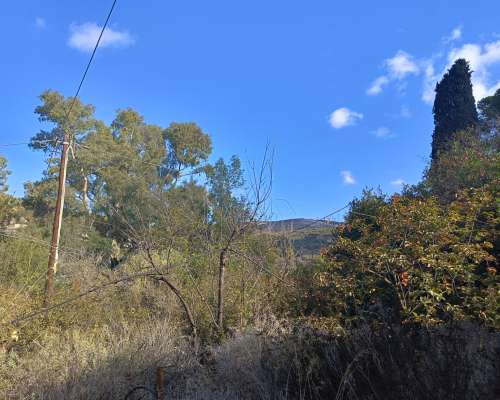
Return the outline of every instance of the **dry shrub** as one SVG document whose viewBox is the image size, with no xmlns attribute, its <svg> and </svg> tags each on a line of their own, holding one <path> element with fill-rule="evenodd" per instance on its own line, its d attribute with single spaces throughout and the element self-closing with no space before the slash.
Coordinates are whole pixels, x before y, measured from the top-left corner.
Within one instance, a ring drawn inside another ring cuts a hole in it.
<svg viewBox="0 0 500 400">
<path fill-rule="evenodd" d="M 13 353 L 2 362 L 2 374 L 13 386 L 3 393 L 3 397 L 42 399 L 122 399 L 132 387 L 152 381 L 152 375 L 157 367 L 171 363 L 181 367 L 188 367 L 191 359 L 183 339 L 179 337 L 177 327 L 171 319 L 160 321 L 150 321 L 139 327 L 123 323 L 113 326 L 103 327 L 98 331 L 86 332 L 76 329 L 60 334 L 42 338 L 40 348 L 24 357 L 17 357 Z"/>
<path fill-rule="evenodd" d="M 141 326 L 124 323 L 112 325 L 90 332 L 75 329 L 62 334 L 43 337 L 40 349 L 22 357 L 10 356 L 2 364 L 2 374 L 13 386 L 1 394 L 15 398 L 50 399 L 123 399 L 129 390 L 137 386 L 153 387 L 155 368 L 161 366 L 165 368 L 167 380 L 167 398 L 172 399 L 382 399 L 497 399 L 500 392 L 496 379 L 500 365 L 500 335 L 473 324 L 416 331 L 387 328 L 375 330 L 367 325 L 342 335 L 335 336 L 304 327 L 274 327 L 266 331 L 254 331 L 239 335 L 218 346 L 208 347 L 198 353 L 180 333 L 180 329 L 172 319 L 143 321 Z"/>
<path fill-rule="evenodd" d="M 404 329 L 397 327 L 374 328 L 366 325 L 338 335 L 322 334 L 315 330 L 300 328 L 289 334 L 276 339 L 263 351 L 264 357 L 262 361 L 263 368 L 273 372 L 275 377 L 272 388 L 284 388 L 280 395 L 289 399 L 394 399 L 497 399 L 500 393 L 500 385 L 496 379 L 500 366 L 500 334 L 475 324 L 463 324 L 443 326 L 427 330 L 422 328 Z"/>
</svg>

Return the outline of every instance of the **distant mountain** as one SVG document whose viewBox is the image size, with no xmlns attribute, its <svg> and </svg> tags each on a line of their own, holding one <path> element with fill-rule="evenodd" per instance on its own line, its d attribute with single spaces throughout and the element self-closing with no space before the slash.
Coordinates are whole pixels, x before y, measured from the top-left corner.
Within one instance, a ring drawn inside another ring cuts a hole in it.
<svg viewBox="0 0 500 400">
<path fill-rule="evenodd" d="M 273 221 L 269 221 L 263 222 L 265 229 L 272 232 L 294 232 L 298 230 L 335 227 L 334 226 L 338 223 L 334 222 L 325 220 L 318 220 L 302 218 L 296 218 L 294 219 L 289 219 Z"/>
<path fill-rule="evenodd" d="M 318 220 L 302 218 L 290 219 L 274 221 L 268 221 L 262 222 L 262 230 L 276 234 L 283 234 L 289 237 L 295 250 L 296 255 L 300 257 L 318 256 L 321 250 L 332 242 L 332 229 L 340 223 L 324 220 Z"/>
</svg>

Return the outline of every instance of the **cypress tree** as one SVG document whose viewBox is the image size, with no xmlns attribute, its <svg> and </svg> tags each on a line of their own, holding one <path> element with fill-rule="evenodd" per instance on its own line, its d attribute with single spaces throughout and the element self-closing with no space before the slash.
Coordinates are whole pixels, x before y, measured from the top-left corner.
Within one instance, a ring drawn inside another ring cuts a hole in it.
<svg viewBox="0 0 500 400">
<path fill-rule="evenodd" d="M 435 89 L 436 95 L 433 108 L 434 120 L 435 126 L 432 139 L 432 149 L 431 158 L 433 162 L 438 156 L 439 152 L 447 149 L 449 143 L 453 138 L 455 133 L 475 126 L 478 122 L 478 115 L 472 90 L 471 76 L 471 72 L 469 64 L 465 59 L 458 59 L 444 76 L 442 80 L 437 84 Z"/>
</svg>

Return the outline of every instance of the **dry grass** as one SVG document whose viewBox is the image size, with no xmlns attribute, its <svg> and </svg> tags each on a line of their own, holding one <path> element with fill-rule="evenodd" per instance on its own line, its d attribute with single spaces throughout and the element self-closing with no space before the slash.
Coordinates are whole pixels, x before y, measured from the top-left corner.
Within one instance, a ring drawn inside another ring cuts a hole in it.
<svg viewBox="0 0 500 400">
<path fill-rule="evenodd" d="M 175 298 L 163 287 L 148 281 L 138 280 L 83 299 L 52 314 L 49 328 L 39 319 L 19 328 L 20 339 L 0 354 L 0 399 L 92 399 L 121 400 L 135 386 L 153 387 L 155 369 L 160 366 L 166 369 L 168 399 L 261 399 L 265 400 L 348 399 L 364 400 L 429 399 L 500 399 L 500 385 L 496 380 L 500 366 L 500 335 L 476 325 L 459 325 L 428 330 L 422 328 L 408 331 L 390 327 L 375 329 L 366 326 L 346 332 L 340 329 L 327 329 L 328 333 L 320 333 L 318 329 L 288 324 L 273 317 L 265 296 L 251 304 L 252 311 L 242 329 L 220 345 L 209 344 L 202 348 L 195 347 L 184 334 L 185 322 Z M 93 259 L 78 259 L 64 262 L 59 293 L 63 298 L 115 277 L 141 268 L 140 261 L 132 261 L 118 271 L 101 273 Z M 10 286 L 4 290 L 0 286 L 0 310 L 5 310 L 4 320 L 30 310 L 40 302 L 36 288 L 26 292 Z M 207 307 L 198 300 L 199 307 L 195 309 L 198 322 L 209 319 L 203 312 Z M 16 308 L 11 307 L 16 294 Z M 234 312 L 235 327 L 238 314 Z M 189 301 L 195 304 L 196 295 Z M 10 332 L 0 332 L 4 336 Z"/>
<path fill-rule="evenodd" d="M 27 399 L 123 399 L 128 391 L 136 386 L 153 387 L 155 369 L 160 366 L 165 368 L 168 386 L 166 391 L 168 399 L 339 399 L 496 399 L 500 389 L 495 379 L 499 369 L 500 339 L 498 334 L 473 326 L 422 332 L 417 337 L 393 330 L 375 332 L 367 327 L 352 332 L 347 336 L 333 337 L 308 329 L 268 329 L 241 334 L 218 346 L 207 347 L 197 352 L 186 337 L 181 336 L 175 319 L 143 321 L 140 326 L 120 323 L 85 332 L 75 329 L 62 334 L 43 337 L 37 350 L 20 357 L 13 353 L 5 356 L 0 370 L 3 379 L 12 385 L 0 393 L 0 398 Z"/>
<path fill-rule="evenodd" d="M 151 376 L 156 367 L 171 363 L 188 368 L 190 357 L 186 357 L 187 348 L 183 339 L 179 338 L 177 328 L 172 320 L 166 319 L 162 321 L 151 321 L 138 327 L 123 323 L 112 326 L 104 327 L 92 332 L 85 332 L 75 329 L 59 335 L 41 337 L 39 349 L 23 357 L 18 357 L 13 353 L 7 356 L 3 363 L 2 374 L 13 386 L 2 394 L 14 398 L 53 399 L 122 399 L 131 387 L 151 381 Z"/>
</svg>

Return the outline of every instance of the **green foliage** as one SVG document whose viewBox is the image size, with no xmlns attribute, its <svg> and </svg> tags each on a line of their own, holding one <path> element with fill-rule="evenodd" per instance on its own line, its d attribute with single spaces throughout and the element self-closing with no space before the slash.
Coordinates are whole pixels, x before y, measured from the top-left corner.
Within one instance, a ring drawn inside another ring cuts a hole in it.
<svg viewBox="0 0 500 400">
<path fill-rule="evenodd" d="M 432 150 L 431 157 L 434 162 L 437 159 L 440 153 L 448 148 L 448 144 L 452 141 L 456 132 L 463 131 L 476 126 L 478 118 L 475 102 L 472 91 L 471 76 L 471 71 L 468 62 L 463 59 L 458 59 L 448 71 L 440 82 L 436 86 L 436 95 L 433 108 L 434 120 L 435 126 L 432 139 Z"/>
<path fill-rule="evenodd" d="M 10 173 L 7 168 L 7 162 L 5 158 L 0 155 L 0 193 L 4 193 L 8 190 L 7 179 Z"/>
<path fill-rule="evenodd" d="M 59 145 L 64 132 L 69 132 L 73 144 L 68 165 L 65 215 L 73 217 L 87 217 L 81 220 L 84 225 L 95 224 L 102 234 L 124 243 L 129 242 L 131 231 L 139 232 L 149 224 L 157 223 L 160 218 L 157 214 L 171 201 L 169 192 L 187 175 L 201 174 L 200 164 L 207 159 L 211 151 L 211 139 L 194 123 L 174 123 L 164 130 L 159 126 L 145 123 L 143 116 L 130 108 L 118 110 L 115 118 L 109 126 L 94 119 L 94 106 L 82 104 L 79 99 L 65 98 L 55 91 L 47 91 L 40 96 L 42 104 L 35 109 L 42 123 L 50 123 L 53 128 L 49 131 L 43 130 L 32 139 L 31 147 L 48 152 L 55 150 Z M 27 184 L 24 205 L 33 211 L 35 216 L 47 219 L 53 211 L 56 197 L 59 159 L 50 158 L 42 180 Z M 67 120 L 67 112 L 71 107 L 71 114 Z"/>
<path fill-rule="evenodd" d="M 8 224 L 13 217 L 18 217 L 21 213 L 21 205 L 19 200 L 5 193 L 0 193 L 0 228 L 3 226 Z"/>
<path fill-rule="evenodd" d="M 93 107 L 75 101 L 75 113 L 66 124 L 65 113 L 73 101 L 55 92 L 45 92 L 37 111 L 43 123 L 51 124 L 51 130 L 41 132 L 33 138 L 32 146 L 49 154 L 58 147 L 64 130 L 70 131 L 73 141 L 68 168 L 67 192 L 61 241 L 61 256 L 55 303 L 136 271 L 158 271 L 169 283 L 140 279 L 117 285 L 81 298 L 52 312 L 47 325 L 62 332 L 70 328 L 105 330 L 117 319 L 129 323 L 168 316 L 187 327 L 185 314 L 192 314 L 201 342 L 208 343 L 226 338 L 234 331 L 255 327 L 271 317 L 305 318 L 315 326 L 336 333 L 361 320 L 386 327 L 405 325 L 433 325 L 460 320 L 474 320 L 498 328 L 498 215 L 498 142 L 490 121 L 495 118 L 495 98 L 480 103 L 482 131 L 456 132 L 457 127 L 474 125 L 478 116 L 469 107 L 470 72 L 466 63 L 457 62 L 438 86 L 435 107 L 437 157 L 419 185 L 404 188 L 403 194 L 389 198 L 378 189 L 367 189 L 351 203 L 344 223 L 280 235 L 260 229 L 268 189 L 264 178 L 254 171 L 251 190 L 244 190 L 244 175 L 239 157 L 218 160 L 211 166 L 207 161 L 212 150 L 210 137 L 194 123 L 172 123 L 167 128 L 146 122 L 143 116 L 131 108 L 119 110 L 110 124 L 95 120 Z M 0 239 L 0 255 L 6 264 L 1 273 L 0 307 L 6 321 L 37 308 L 41 299 L 51 221 L 56 195 L 59 160 L 50 156 L 42 180 L 27 184 L 23 204 L 36 218 L 15 237 Z M 18 201 L 0 192 L 0 222 L 23 210 Z M 40 320 L 29 322 L 21 332 L 25 344 L 49 328 Z M 294 250 L 315 248 L 326 246 L 320 257 L 297 257 Z M 19 293 L 19 307 L 10 309 L 9 298 Z M 462 96 L 456 104 L 449 97 Z M 219 303 L 223 316 L 219 324 Z"/>
<path fill-rule="evenodd" d="M 32 182 L 28 182 L 24 184 L 25 191 L 25 195 L 22 201 L 24 207 L 32 211 L 34 217 L 39 218 L 50 218 L 54 211 L 56 202 L 58 185 L 57 178 L 53 176 L 49 176 L 45 175 L 40 181 Z M 82 203 L 78 199 L 76 190 L 71 186 L 67 186 L 66 198 L 64 208 L 65 215 L 80 215 L 84 213 L 84 209 Z"/>
<path fill-rule="evenodd" d="M 497 212 L 498 186 L 498 182 L 481 188 L 462 191 L 454 202 L 444 207 L 431 197 L 424 200 L 395 195 L 388 204 L 382 207 L 375 219 L 378 229 L 373 231 L 373 224 L 359 218 L 339 228 L 337 240 L 324 252 L 325 270 L 317 276 L 318 301 L 333 314 L 341 314 L 346 320 L 363 318 L 406 323 L 420 323 L 430 325 L 451 320 L 470 319 L 480 320 L 490 325 L 499 326 L 497 310 L 498 290 L 497 261 L 498 247 L 496 232 L 500 219 Z M 351 233 L 354 229 L 362 234 L 353 239 Z"/>
<path fill-rule="evenodd" d="M 79 99 L 75 99 L 71 97 L 66 98 L 56 91 L 48 90 L 39 95 L 42 104 L 36 107 L 35 112 L 39 117 L 39 122 L 46 123 L 53 125 L 49 131 L 43 129 L 32 138 L 30 146 L 34 149 L 49 152 L 57 148 L 62 143 L 65 131 L 70 135 L 71 140 L 76 141 L 81 140 L 92 131 L 95 125 L 94 112 L 94 106 L 82 104 Z"/>
<path fill-rule="evenodd" d="M 208 169 L 207 173 L 209 188 L 209 196 L 212 212 L 212 217 L 215 223 L 223 223 L 238 213 L 243 214 L 243 204 L 235 196 L 235 192 L 240 189 L 244 185 L 243 172 L 240 161 L 237 156 L 232 156 L 230 161 L 227 165 L 221 157 L 216 163 Z"/>
<path fill-rule="evenodd" d="M 485 97 L 478 102 L 478 107 L 480 114 L 481 120 L 486 121 L 496 120 L 496 119 L 500 118 L 500 89 L 498 89 L 494 95 Z"/>
<path fill-rule="evenodd" d="M 20 205 L 18 200 L 11 196 L 6 193 L 8 189 L 7 180 L 8 176 L 11 172 L 7 170 L 7 162 L 5 158 L 0 155 L 0 227 L 8 223 L 12 217 L 16 216 L 19 210 Z"/>
<path fill-rule="evenodd" d="M 176 171 L 180 172 L 184 169 L 198 166 L 203 161 L 207 160 L 212 151 L 211 138 L 205 133 L 194 123 L 173 123 L 163 131 L 164 138 L 168 143 L 169 148 L 167 164 L 169 171 Z"/>
<path fill-rule="evenodd" d="M 425 183 L 429 188 L 431 193 L 444 202 L 449 202 L 455 199 L 459 191 L 464 189 L 481 187 L 495 180 L 500 174 L 500 159 L 498 149 L 498 144 L 496 139 L 488 136 L 481 138 L 468 132 L 457 132 L 454 139 L 450 144 L 448 150 L 441 153 L 439 158 L 433 161 L 432 166 L 424 173 Z"/>
<path fill-rule="evenodd" d="M 0 280 L 4 286 L 9 284 L 19 288 L 34 285 L 38 290 L 42 285 L 44 280 L 40 278 L 45 276 L 48 253 L 48 247 L 43 245 L 44 241 L 36 230 L 24 230 L 23 232 L 11 236 L 0 236 L 0 258 L 2 261 L 2 267 L 0 271 Z M 31 235 L 37 235 L 39 242 L 33 242 L 24 238 Z"/>
<path fill-rule="evenodd" d="M 332 232 L 333 226 L 331 227 L 312 227 L 308 229 L 304 229 L 297 231 L 292 231 L 287 235 L 289 240 L 290 250 L 294 252 L 297 257 L 315 257 L 319 254 L 321 249 L 328 245 L 332 240 Z"/>
<path fill-rule="evenodd" d="M 363 189 L 361 198 L 356 198 L 352 201 L 351 201 L 349 210 L 345 218 L 346 223 L 351 224 L 355 221 L 363 221 L 367 226 L 371 226 L 371 230 L 377 230 L 378 228 L 375 218 L 378 214 L 381 208 L 386 204 L 387 200 L 386 196 L 382 192 L 380 188 L 376 189 L 368 188 Z M 353 228 L 349 233 L 352 238 L 358 238 L 364 233 Z"/>
</svg>

